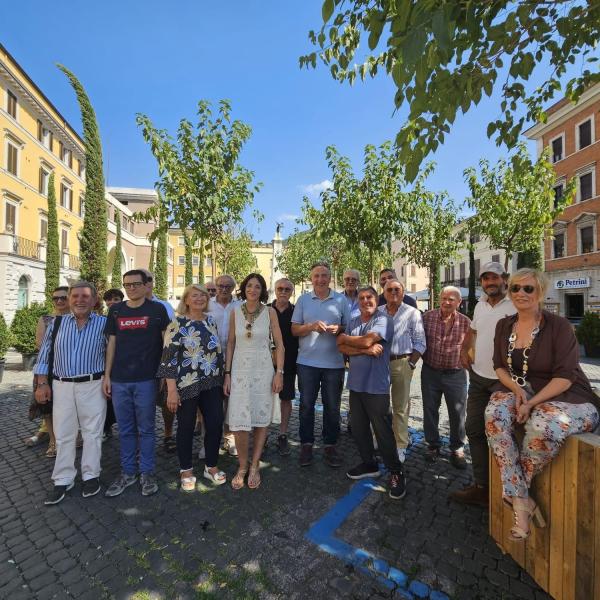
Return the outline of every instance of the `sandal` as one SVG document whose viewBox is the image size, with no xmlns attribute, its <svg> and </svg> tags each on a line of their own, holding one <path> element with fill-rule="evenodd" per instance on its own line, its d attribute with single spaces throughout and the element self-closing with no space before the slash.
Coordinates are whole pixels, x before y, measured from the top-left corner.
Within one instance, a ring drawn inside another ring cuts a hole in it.
<svg viewBox="0 0 600 600">
<path fill-rule="evenodd" d="M 195 491 L 196 485 L 196 478 L 193 474 L 188 476 L 181 476 L 181 487 L 182 491 L 188 492 Z M 183 473 L 188 472 L 192 472 L 191 470 L 182 472 Z"/>
<path fill-rule="evenodd" d="M 260 466 L 255 467 L 251 466 L 250 469 L 248 479 L 248 487 L 251 489 L 256 489 L 260 486 L 261 482 L 260 471 Z"/>
<path fill-rule="evenodd" d="M 215 467 L 210 467 L 205 466 L 204 471 L 204 477 L 210 480 L 217 485 L 223 485 L 226 481 L 226 474 L 222 471 Z M 215 471 L 211 473 L 211 469 L 218 469 Z"/>
<path fill-rule="evenodd" d="M 173 453 L 177 450 L 176 442 L 173 437 L 174 436 L 169 436 L 164 438 L 163 443 L 163 447 L 167 453 Z"/>
<path fill-rule="evenodd" d="M 56 443 L 54 442 L 50 442 L 48 447 L 45 453 L 45 456 L 49 458 L 55 458 L 57 454 Z"/>
<path fill-rule="evenodd" d="M 43 442 L 49 438 L 49 434 L 46 432 L 38 432 L 32 436 L 25 439 L 24 444 L 28 447 L 33 447 L 38 445 Z"/>
<path fill-rule="evenodd" d="M 234 490 L 238 490 L 244 487 L 245 483 L 245 476 L 248 471 L 248 469 L 239 468 L 236 474 L 232 480 L 231 485 Z"/>
<path fill-rule="evenodd" d="M 533 521 L 536 526 L 542 528 L 546 526 L 545 521 L 539 508 L 533 499 L 527 499 L 515 497 L 513 501 L 514 517 L 514 523 L 510 531 L 509 539 L 513 541 L 524 541 L 531 535 L 531 522 Z M 527 523 L 528 529 L 525 530 L 519 520 L 517 511 L 520 513 L 525 512 L 527 515 Z"/>
</svg>

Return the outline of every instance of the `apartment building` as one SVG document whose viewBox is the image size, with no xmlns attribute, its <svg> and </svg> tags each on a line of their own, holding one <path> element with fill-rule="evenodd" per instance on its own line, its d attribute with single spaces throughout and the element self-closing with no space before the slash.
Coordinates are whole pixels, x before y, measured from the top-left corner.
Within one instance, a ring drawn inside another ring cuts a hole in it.
<svg viewBox="0 0 600 600">
<path fill-rule="evenodd" d="M 598 215 L 600 211 L 600 198 L 597 180 L 597 171 L 600 158 L 600 83 L 583 93 L 576 105 L 564 98 L 547 110 L 547 121 L 536 125 L 525 132 L 527 138 L 536 142 L 538 156 L 547 147 L 551 147 L 551 157 L 556 173 L 555 193 L 558 198 L 563 194 L 566 182 L 575 178 L 577 190 L 575 202 L 565 210 L 554 224 L 554 239 L 547 240 L 544 247 L 545 269 L 550 281 L 550 286 L 545 299 L 546 308 L 566 317 L 577 320 L 588 310 L 600 312 L 600 251 L 598 233 Z"/>
</svg>

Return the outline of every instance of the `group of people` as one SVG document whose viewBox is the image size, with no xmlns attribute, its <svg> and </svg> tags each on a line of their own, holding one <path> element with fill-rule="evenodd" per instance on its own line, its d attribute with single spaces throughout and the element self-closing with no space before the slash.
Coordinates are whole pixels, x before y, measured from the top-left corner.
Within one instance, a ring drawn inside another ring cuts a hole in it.
<svg viewBox="0 0 600 600">
<path fill-rule="evenodd" d="M 555 456 L 567 435 L 596 428 L 600 404 L 580 367 L 574 333 L 568 321 L 542 309 L 546 282 L 543 274 L 523 268 L 509 278 L 499 263 L 484 264 L 479 278 L 483 293 L 471 320 L 460 312 L 461 290 L 452 286 L 442 289 L 438 308 L 421 314 L 392 269 L 380 272 L 381 295 L 371 286 L 361 287 L 358 271 L 345 271 L 343 293 L 332 290 L 330 266 L 320 261 L 310 268 L 312 290 L 290 303 L 295 286 L 285 277 L 275 283 L 275 300 L 268 305 L 268 288 L 262 275 L 251 272 L 239 286 L 238 299 L 233 299 L 236 282 L 227 274 L 206 285 L 187 285 L 176 310 L 152 294 L 152 274 L 139 268 L 126 272 L 122 279 L 127 301 L 116 288 L 105 293 L 108 316 L 96 314 L 96 289 L 85 281 L 55 290 L 57 315 L 47 321 L 37 364 L 35 398 L 43 407 L 52 402 L 52 431 L 57 444 L 52 489 L 46 504 L 59 503 L 74 485 L 76 440 L 79 428 L 84 441 L 81 465 L 84 498 L 98 493 L 103 432 L 113 424 L 106 411 L 113 409 L 120 436 L 121 474 L 106 490 L 106 496 L 117 496 L 140 479 L 142 495 L 155 494 L 155 418 L 157 399 L 163 410 L 166 440 L 171 438 L 175 415 L 177 420 L 175 447 L 179 459 L 181 488 L 186 492 L 196 488 L 193 466 L 193 436 L 201 422 L 203 430 L 204 477 L 219 486 L 228 478 L 218 465 L 220 443 L 239 463 L 231 482 L 232 489 L 257 488 L 261 485 L 260 460 L 271 424 L 278 424 L 277 450 L 283 456 L 289 455 L 288 427 L 297 381 L 300 394 L 299 423 L 300 465 L 307 468 L 314 461 L 315 405 L 320 391 L 323 407 L 323 460 L 334 469 L 343 465 L 337 449 L 342 391 L 346 375 L 350 397 L 349 425 L 361 462 L 347 471 L 349 479 L 380 476 L 377 451 L 389 473 L 388 495 L 396 500 L 406 494 L 404 464 L 409 445 L 410 385 L 418 361 L 422 359 L 421 385 L 427 462 L 440 458 L 439 411 L 443 395 L 450 421 L 449 460 L 458 470 L 467 468 L 463 447 L 469 439 L 475 484 L 451 494 L 453 500 L 468 504 L 488 504 L 488 447 L 492 450 L 501 471 L 505 500 L 514 507 L 515 521 L 511 534 L 515 539 L 527 538 L 532 518 L 540 525 L 544 521 L 528 492 L 532 477 Z M 514 429 L 524 423 L 526 436 L 521 447 L 515 442 Z"/>
</svg>

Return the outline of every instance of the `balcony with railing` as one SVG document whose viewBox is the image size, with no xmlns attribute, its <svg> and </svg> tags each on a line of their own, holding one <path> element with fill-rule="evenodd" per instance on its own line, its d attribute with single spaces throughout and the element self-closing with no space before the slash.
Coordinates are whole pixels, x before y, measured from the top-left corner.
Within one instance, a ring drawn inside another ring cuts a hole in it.
<svg viewBox="0 0 600 600">
<path fill-rule="evenodd" d="M 40 250 L 42 245 L 38 242 L 24 238 L 20 236 L 13 236 L 13 251 L 12 253 L 22 257 L 35 259 L 37 260 L 41 260 L 41 254 Z"/>
</svg>

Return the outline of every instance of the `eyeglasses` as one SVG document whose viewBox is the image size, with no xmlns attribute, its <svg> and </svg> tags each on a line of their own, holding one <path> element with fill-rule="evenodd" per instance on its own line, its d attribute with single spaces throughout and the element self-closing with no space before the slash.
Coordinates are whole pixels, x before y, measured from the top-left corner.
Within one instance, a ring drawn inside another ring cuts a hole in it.
<svg viewBox="0 0 600 600">
<path fill-rule="evenodd" d="M 277 290 L 275 291 L 282 293 L 289 293 L 293 292 L 293 290 L 292 288 L 284 287 L 279 287 L 275 289 Z"/>
<path fill-rule="evenodd" d="M 138 288 L 144 285 L 144 283 L 140 281 L 135 281 L 137 282 L 128 283 L 124 283 L 123 286 L 126 289 Z"/>
<path fill-rule="evenodd" d="M 536 290 L 535 286 L 531 285 L 526 285 L 522 286 L 518 284 L 512 284 L 510 287 L 510 292 L 514 294 L 520 292 L 518 291 L 522 290 L 527 294 L 533 294 Z"/>
<path fill-rule="evenodd" d="M 231 289 L 235 286 L 233 285 L 217 285 L 217 288 L 221 290 L 226 290 Z"/>
<path fill-rule="evenodd" d="M 209 293 L 211 292 L 215 292 L 217 291 L 216 288 L 206 288 Z"/>
<path fill-rule="evenodd" d="M 398 287 L 394 288 L 386 287 L 384 291 L 384 292 L 395 293 L 401 293 L 402 291 L 402 289 Z"/>
<path fill-rule="evenodd" d="M 344 278 L 344 281 L 347 282 L 356 282 L 359 280 L 356 278 Z"/>
<path fill-rule="evenodd" d="M 52 302 L 67 301 L 67 297 L 65 294 L 64 296 L 60 296 L 52 297 Z"/>
</svg>

